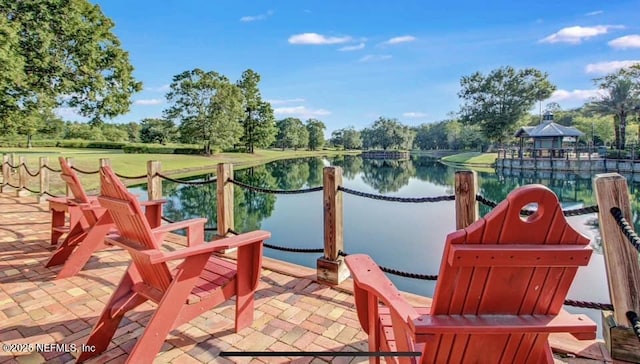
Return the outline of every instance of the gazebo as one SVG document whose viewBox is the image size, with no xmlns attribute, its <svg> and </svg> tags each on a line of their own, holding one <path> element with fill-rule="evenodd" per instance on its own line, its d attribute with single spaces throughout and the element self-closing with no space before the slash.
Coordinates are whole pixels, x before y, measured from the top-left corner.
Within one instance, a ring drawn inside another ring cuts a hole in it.
<svg viewBox="0 0 640 364">
<path fill-rule="evenodd" d="M 538 126 L 526 126 L 521 128 L 515 133 L 515 137 L 520 138 L 520 144 L 519 157 L 523 159 L 524 145 L 524 139 L 531 139 L 533 143 L 531 153 L 531 157 L 536 158 L 544 157 L 551 158 L 564 158 L 566 151 L 576 147 L 578 137 L 583 136 L 584 133 L 573 127 L 569 127 L 558 124 L 553 121 L 553 113 L 547 112 L 543 117 L 543 121 Z"/>
</svg>

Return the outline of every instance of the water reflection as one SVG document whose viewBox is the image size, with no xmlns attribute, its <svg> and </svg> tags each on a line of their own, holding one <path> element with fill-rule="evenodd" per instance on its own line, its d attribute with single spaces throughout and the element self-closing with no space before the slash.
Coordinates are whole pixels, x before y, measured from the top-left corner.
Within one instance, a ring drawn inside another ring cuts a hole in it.
<svg viewBox="0 0 640 364">
<path fill-rule="evenodd" d="M 445 236 L 455 229 L 454 203 L 450 201 L 435 203 L 413 204 L 392 203 L 344 195 L 344 229 L 345 249 L 350 253 L 363 252 L 369 254 L 381 265 L 418 273 L 433 274 L 438 273 Z M 342 167 L 345 187 L 362 191 L 393 196 L 415 197 L 436 196 L 453 193 L 455 167 L 445 165 L 427 158 L 415 156 L 405 161 L 364 160 L 358 156 L 340 156 L 332 158 L 308 158 L 272 162 L 264 165 L 233 172 L 236 180 L 258 187 L 280 190 L 291 190 L 320 186 L 322 182 L 322 168 L 328 164 Z M 234 210 L 235 230 L 241 232 L 264 228 L 272 232 L 270 243 L 289 247 L 321 248 L 323 239 L 322 192 L 297 195 L 275 195 L 256 192 L 235 186 L 234 191 Z M 479 193 L 489 200 L 500 201 L 511 191 L 519 186 L 535 183 L 546 185 L 557 194 L 566 210 L 595 204 L 590 177 L 564 173 L 560 174 L 525 173 L 512 175 L 492 172 L 478 172 Z M 163 181 L 163 194 L 168 200 L 164 213 L 171 220 L 180 220 L 195 217 L 209 218 L 208 226 L 215 226 L 217 216 L 216 205 L 216 184 L 192 186 Z M 597 253 L 588 267 L 580 269 L 574 285 L 569 295 L 572 299 L 609 302 L 596 214 L 568 218 L 574 227 L 592 238 L 592 243 Z M 314 268 L 318 254 L 304 254 L 284 253 L 267 249 L 264 255 Z M 433 295 L 434 282 L 428 282 L 392 277 L 393 281 L 402 289 L 425 295 Z M 634 226 L 639 232 L 640 224 L 637 212 L 640 208 L 638 183 L 630 183 Z M 577 310 L 591 315 L 598 322 L 597 312 Z M 480 211 L 482 216 L 491 210 L 482 204 Z M 197 180 L 209 180 L 213 175 L 193 177 Z"/>
</svg>

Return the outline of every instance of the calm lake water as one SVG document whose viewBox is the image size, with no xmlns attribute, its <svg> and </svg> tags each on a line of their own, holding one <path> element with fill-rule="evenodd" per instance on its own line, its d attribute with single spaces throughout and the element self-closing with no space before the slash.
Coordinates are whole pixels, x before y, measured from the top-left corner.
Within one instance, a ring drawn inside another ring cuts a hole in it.
<svg viewBox="0 0 640 364">
<path fill-rule="evenodd" d="M 399 203 L 382 201 L 344 194 L 344 242 L 347 253 L 368 253 L 380 265 L 405 271 L 427 274 L 437 274 L 442 256 L 443 245 L 447 235 L 455 230 L 454 202 L 418 203 Z M 272 162 L 265 165 L 235 172 L 235 179 L 250 185 L 273 189 L 290 190 L 320 186 L 322 182 L 322 170 L 324 166 L 337 165 L 343 168 L 344 186 L 351 189 L 390 196 L 419 197 L 453 195 L 454 173 L 457 169 L 423 157 L 414 157 L 407 161 L 364 160 L 356 155 L 331 158 L 308 158 Z M 292 195 L 276 195 L 253 192 L 236 186 L 234 190 L 235 206 L 235 230 L 239 232 L 262 229 L 272 232 L 271 244 L 300 248 L 323 248 L 323 217 L 322 192 Z M 549 187 L 557 194 L 565 209 L 595 205 L 591 180 L 574 175 L 564 175 L 560 178 L 531 176 L 506 176 L 491 172 L 478 172 L 480 195 L 494 201 L 501 201 L 512 190 L 520 185 L 540 183 Z M 608 289 L 597 223 L 596 213 L 568 218 L 571 225 L 591 238 L 595 252 L 588 267 L 581 267 L 568 295 L 569 299 L 609 303 Z M 193 186 L 163 181 L 163 194 L 168 200 L 163 214 L 171 220 L 180 220 L 195 217 L 208 217 L 210 227 L 216 224 L 216 184 Z M 432 297 L 435 282 L 398 277 L 389 276 L 400 289 Z M 289 253 L 265 249 L 266 256 L 315 268 L 317 259 L 321 254 Z M 600 324 L 600 311 L 569 307 L 568 311 L 587 314 Z M 134 187 L 132 191 L 146 199 L 145 187 Z M 214 175 L 202 175 L 189 180 L 206 180 Z M 630 193 L 635 194 L 638 190 L 638 184 L 630 184 Z M 480 214 L 485 215 L 490 209 L 481 205 Z M 633 210 L 638 211 L 637 200 L 634 196 Z M 634 216 L 634 223 L 638 232 L 638 217 Z"/>
</svg>

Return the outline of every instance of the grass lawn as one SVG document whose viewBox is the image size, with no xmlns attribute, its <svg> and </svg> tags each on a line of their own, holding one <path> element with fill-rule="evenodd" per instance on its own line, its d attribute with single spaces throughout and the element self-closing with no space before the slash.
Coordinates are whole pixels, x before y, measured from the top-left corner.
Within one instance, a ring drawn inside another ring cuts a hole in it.
<svg viewBox="0 0 640 364">
<path fill-rule="evenodd" d="M 493 165 L 497 157 L 497 153 L 490 153 L 470 152 L 452 155 L 442 158 L 442 161 L 449 163 L 463 164 L 474 165 Z"/>
<path fill-rule="evenodd" d="M 100 158 L 108 158 L 114 171 L 123 176 L 136 176 L 145 175 L 147 171 L 147 161 L 156 160 L 161 162 L 162 172 L 175 178 L 207 172 L 214 172 L 218 163 L 233 163 L 236 170 L 265 163 L 274 160 L 312 156 L 360 153 L 351 151 L 330 151 L 256 150 L 255 154 L 243 153 L 217 153 L 211 156 L 163 154 L 125 154 L 121 150 L 70 148 L 0 148 L 0 154 L 15 153 L 16 157 L 25 157 L 27 166 L 31 172 L 36 172 L 39 167 L 39 157 L 48 157 L 48 165 L 55 169 L 59 169 L 58 157 L 72 157 L 72 165 L 81 170 L 90 172 L 98 170 Z M 97 174 L 80 174 L 81 179 L 87 190 L 96 190 L 99 185 L 99 178 Z M 63 185 L 57 176 L 52 176 L 50 190 L 55 194 L 59 194 L 63 189 Z M 30 177 L 27 186 L 33 189 L 39 189 L 38 177 Z M 134 180 L 128 180 L 124 182 L 134 183 Z M 19 164 L 18 159 L 13 164 Z"/>
</svg>

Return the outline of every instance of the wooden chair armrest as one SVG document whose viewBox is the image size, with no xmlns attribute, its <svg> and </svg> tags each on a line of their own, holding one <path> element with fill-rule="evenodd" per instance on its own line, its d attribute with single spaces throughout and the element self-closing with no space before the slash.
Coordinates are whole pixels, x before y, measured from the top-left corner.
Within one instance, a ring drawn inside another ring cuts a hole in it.
<svg viewBox="0 0 640 364">
<path fill-rule="evenodd" d="M 158 200 L 140 201 L 140 205 L 143 207 L 149 206 L 160 205 L 161 205 L 167 202 L 167 200 L 165 199 L 156 199 Z"/>
<path fill-rule="evenodd" d="M 271 237 L 270 232 L 258 230 L 226 238 L 221 239 L 208 243 L 191 246 L 171 252 L 163 252 L 156 250 L 152 251 L 148 251 L 149 260 L 151 264 L 155 264 L 174 260 L 183 259 L 192 256 L 201 254 L 210 253 L 234 247 L 239 247 L 244 245 L 261 243 Z"/>
<path fill-rule="evenodd" d="M 374 295 L 388 307 L 393 310 L 408 323 L 420 316 L 415 308 L 406 301 L 400 292 L 379 267 L 368 255 L 362 254 L 346 256 L 345 261 L 351 273 L 353 280 L 362 288 Z"/>
<path fill-rule="evenodd" d="M 165 224 L 152 229 L 154 234 L 162 234 L 167 233 L 173 231 L 194 227 L 201 225 L 203 227 L 207 220 L 206 218 L 195 218 L 191 219 Z"/>
</svg>

